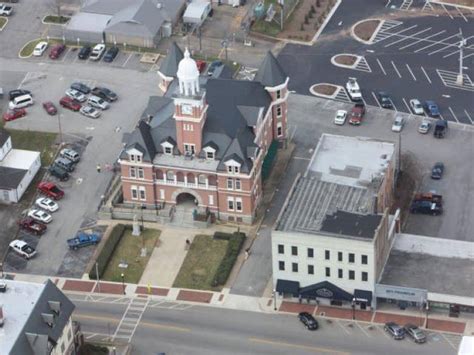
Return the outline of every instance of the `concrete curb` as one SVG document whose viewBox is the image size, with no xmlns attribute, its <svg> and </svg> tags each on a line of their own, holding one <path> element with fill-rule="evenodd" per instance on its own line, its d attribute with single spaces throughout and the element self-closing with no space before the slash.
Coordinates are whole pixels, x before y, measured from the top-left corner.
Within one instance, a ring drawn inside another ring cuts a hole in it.
<svg viewBox="0 0 474 355">
<path fill-rule="evenodd" d="M 319 97 L 327 99 L 334 99 L 342 89 L 343 90 L 345 89 L 341 86 L 333 84 L 327 83 L 319 83 L 313 85 L 309 88 L 309 92 L 313 95 Z M 316 92 L 314 88 L 321 85 L 325 85 L 332 86 L 336 87 L 336 91 L 331 95 L 321 94 L 317 92 Z"/>
<path fill-rule="evenodd" d="M 8 24 L 9 20 L 7 17 L 1 17 L 4 18 L 6 20 L 4 24 L 0 29 L 0 32 L 3 31 L 3 30 L 6 26 Z"/>
<path fill-rule="evenodd" d="M 47 25 L 62 26 L 66 26 L 69 22 L 71 18 L 70 16 L 61 16 L 64 17 L 68 17 L 68 21 L 65 23 L 64 24 L 51 22 L 47 22 L 46 23 L 45 18 L 49 16 L 54 16 L 58 17 L 55 15 L 45 15 L 41 20 L 42 24 Z"/>
<path fill-rule="evenodd" d="M 385 20 L 383 20 L 375 18 L 368 18 L 370 19 L 366 19 L 356 22 L 351 28 L 351 29 L 350 33 L 353 38 L 359 42 L 363 43 L 364 44 L 369 45 L 373 44 L 373 41 L 375 37 L 384 23 L 385 23 Z M 372 20 L 380 21 L 379 25 L 376 28 L 368 41 L 362 39 L 355 34 L 355 28 L 360 24 L 369 21 L 374 21 Z"/>
<path fill-rule="evenodd" d="M 331 58 L 331 62 L 334 66 L 341 67 L 343 68 L 356 70 L 355 68 L 364 57 L 359 55 L 347 53 L 339 53 L 341 54 L 337 54 L 332 57 Z M 356 60 L 353 65 L 349 65 L 338 63 L 337 64 L 336 58 L 340 56 L 351 56 L 356 58 Z"/>
<path fill-rule="evenodd" d="M 24 44 L 23 46 L 18 53 L 18 58 L 22 59 L 26 59 L 31 57 L 33 52 L 33 50 L 30 55 L 26 56 L 22 56 L 21 53 L 25 47 L 29 45 L 29 44 L 33 42 L 38 41 L 38 42 L 42 40 L 42 38 L 38 38 L 31 40 Z"/>
<path fill-rule="evenodd" d="M 311 44 L 309 45 L 313 45 L 319 37 L 326 26 L 342 2 L 342 0 L 337 0 L 337 1 L 332 8 L 326 17 L 325 20 L 318 30 L 313 38 L 309 43 Z"/>
</svg>

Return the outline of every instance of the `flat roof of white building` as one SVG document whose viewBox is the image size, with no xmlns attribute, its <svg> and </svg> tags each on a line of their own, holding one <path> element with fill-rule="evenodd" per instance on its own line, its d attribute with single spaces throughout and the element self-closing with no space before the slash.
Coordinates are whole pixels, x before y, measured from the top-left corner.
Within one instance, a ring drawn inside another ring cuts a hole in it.
<svg viewBox="0 0 474 355">
<path fill-rule="evenodd" d="M 1 353 L 9 354 L 12 347 L 16 342 L 18 337 L 21 333 L 29 317 L 45 287 L 45 284 L 33 283 L 16 281 L 4 280 L 7 284 L 8 292 L 2 293 L 0 295 L 0 304 L 3 310 L 4 324 L 0 332 Z"/>
<path fill-rule="evenodd" d="M 34 151 L 25 150 L 17 149 L 11 149 L 2 161 L 0 161 L 0 167 L 12 168 L 16 169 L 29 170 L 33 163 L 38 157 L 40 154 L 40 152 Z"/>
</svg>

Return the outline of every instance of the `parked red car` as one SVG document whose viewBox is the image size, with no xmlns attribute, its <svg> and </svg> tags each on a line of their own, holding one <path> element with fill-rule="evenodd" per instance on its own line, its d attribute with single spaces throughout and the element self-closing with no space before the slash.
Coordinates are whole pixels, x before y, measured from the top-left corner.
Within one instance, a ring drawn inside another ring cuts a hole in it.
<svg viewBox="0 0 474 355">
<path fill-rule="evenodd" d="M 3 117 L 4 121 L 11 121 L 17 119 L 26 115 L 26 110 L 21 108 L 18 109 L 8 110 L 3 114 Z"/>
<path fill-rule="evenodd" d="M 54 183 L 45 181 L 43 181 L 39 183 L 38 188 L 39 193 L 47 196 L 55 200 L 59 200 L 64 197 L 64 191 L 58 188 Z"/>
<path fill-rule="evenodd" d="M 55 105 L 50 101 L 43 103 L 43 107 L 48 114 L 51 115 L 56 115 L 57 113 L 57 109 Z"/>
<path fill-rule="evenodd" d="M 63 44 L 57 44 L 53 46 L 49 54 L 49 58 L 52 59 L 58 59 L 59 57 L 65 49 L 67 47 Z"/>
<path fill-rule="evenodd" d="M 196 61 L 197 67 L 199 72 L 202 73 L 204 70 L 206 66 L 206 62 L 202 60 L 198 60 Z"/>
<path fill-rule="evenodd" d="M 67 96 L 64 96 L 59 102 L 62 107 L 69 109 L 73 111 L 78 111 L 80 110 L 82 106 L 78 101 L 71 98 Z"/>
<path fill-rule="evenodd" d="M 19 224 L 20 228 L 38 236 L 44 234 L 46 231 L 47 227 L 43 224 L 34 220 L 34 219 L 30 217 L 27 217 L 19 221 Z"/>
</svg>

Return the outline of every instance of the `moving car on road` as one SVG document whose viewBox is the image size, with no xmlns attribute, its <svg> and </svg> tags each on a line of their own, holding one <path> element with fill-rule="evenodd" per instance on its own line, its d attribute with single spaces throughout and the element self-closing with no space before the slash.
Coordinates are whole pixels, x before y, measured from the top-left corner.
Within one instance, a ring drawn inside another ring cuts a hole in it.
<svg viewBox="0 0 474 355">
<path fill-rule="evenodd" d="M 73 111 L 79 111 L 82 105 L 81 104 L 81 103 L 67 96 L 64 96 L 59 102 L 62 107 L 69 109 Z"/>
<path fill-rule="evenodd" d="M 433 101 L 431 100 L 429 100 L 425 102 L 424 107 L 425 110 L 428 115 L 432 117 L 439 117 L 440 115 L 439 109 L 437 104 Z"/>
<path fill-rule="evenodd" d="M 346 85 L 346 89 L 349 96 L 352 101 L 361 101 L 362 99 L 362 95 L 356 78 L 350 77 L 347 82 Z"/>
<path fill-rule="evenodd" d="M 114 46 L 114 47 L 109 48 L 104 56 L 103 61 L 105 62 L 109 62 L 109 63 L 113 61 L 117 55 L 119 51 L 119 48 Z"/>
<path fill-rule="evenodd" d="M 355 125 L 360 125 L 362 121 L 365 114 L 365 106 L 363 102 L 361 102 L 355 104 L 351 111 L 349 122 L 350 124 Z"/>
<path fill-rule="evenodd" d="M 50 223 L 52 220 L 52 216 L 48 213 L 44 211 L 39 209 L 33 208 L 28 213 L 28 217 L 30 217 L 42 223 Z"/>
<path fill-rule="evenodd" d="M 69 248 L 75 250 L 79 248 L 91 245 L 95 245 L 99 243 L 101 239 L 99 235 L 95 233 L 89 233 L 81 232 L 75 237 L 67 240 L 67 245 L 68 243 Z"/>
<path fill-rule="evenodd" d="M 117 100 L 118 98 L 117 94 L 111 90 L 107 88 L 103 87 L 94 87 L 91 92 L 92 94 L 105 100 L 109 102 L 112 102 Z"/>
<path fill-rule="evenodd" d="M 88 58 L 92 50 L 92 48 L 91 47 L 86 45 L 82 47 L 78 54 L 78 58 L 82 60 L 84 60 Z"/>
<path fill-rule="evenodd" d="M 49 115 L 56 115 L 57 113 L 57 109 L 55 105 L 50 101 L 48 101 L 43 103 L 43 107 Z"/>
<path fill-rule="evenodd" d="M 423 115 L 424 113 L 423 107 L 421 103 L 418 99 L 414 98 L 416 99 L 411 99 L 409 103 L 410 103 L 411 110 L 412 110 L 414 114 L 419 115 Z"/>
<path fill-rule="evenodd" d="M 418 128 L 418 132 L 422 134 L 424 134 L 428 133 L 431 128 L 431 122 L 428 120 L 427 119 L 423 119 L 419 127 Z"/>
<path fill-rule="evenodd" d="M 390 109 L 393 108 L 393 104 L 391 99 L 388 93 L 383 91 L 381 91 L 377 93 L 377 98 L 381 107 Z"/>
<path fill-rule="evenodd" d="M 70 88 L 78 91 L 84 94 L 84 95 L 88 95 L 91 91 L 90 87 L 80 82 L 75 82 L 71 84 Z"/>
<path fill-rule="evenodd" d="M 50 59 L 58 59 L 62 53 L 63 53 L 66 48 L 67 47 L 63 44 L 55 44 L 51 49 L 49 56 Z"/>
<path fill-rule="evenodd" d="M 401 132 L 405 123 L 405 121 L 404 117 L 400 116 L 397 116 L 394 121 L 392 125 L 392 131 L 395 132 Z"/>
<path fill-rule="evenodd" d="M 90 60 L 96 61 L 100 60 L 102 56 L 104 53 L 106 46 L 103 44 L 97 44 L 92 50 L 92 51 L 89 58 L 90 58 Z"/>
<path fill-rule="evenodd" d="M 36 250 L 25 242 L 21 240 L 13 240 L 9 245 L 11 249 L 13 249 L 16 253 L 20 255 L 26 259 L 30 259 L 31 258 L 36 254 Z"/>
<path fill-rule="evenodd" d="M 64 196 L 64 191 L 57 187 L 54 183 L 45 181 L 43 181 L 39 183 L 38 187 L 38 191 L 42 194 L 47 196 L 55 200 L 59 200 L 63 198 Z"/>
<path fill-rule="evenodd" d="M 45 233 L 47 229 L 46 225 L 39 222 L 30 217 L 26 217 L 26 218 L 20 220 L 19 223 L 20 228 L 26 231 L 38 236 L 43 234 Z"/>
<path fill-rule="evenodd" d="M 33 56 L 42 56 L 46 49 L 47 49 L 48 45 L 49 44 L 45 41 L 40 41 L 35 47 L 33 51 Z"/>
<path fill-rule="evenodd" d="M 345 122 L 347 117 L 347 111 L 343 110 L 338 110 L 336 113 L 335 119 L 334 120 L 334 124 L 339 125 L 344 125 Z"/>
<path fill-rule="evenodd" d="M 308 330 L 317 330 L 318 328 L 318 323 L 316 320 L 310 313 L 306 312 L 302 312 L 298 314 L 298 318 L 305 326 Z"/>
<path fill-rule="evenodd" d="M 438 180 L 442 178 L 444 171 L 445 168 L 443 163 L 441 162 L 436 162 L 433 167 L 432 170 L 431 174 L 431 178 L 434 179 Z"/>
<path fill-rule="evenodd" d="M 101 115 L 101 111 L 91 106 L 87 105 L 86 105 L 82 107 L 81 106 L 80 113 L 87 117 L 89 117 L 95 119 L 99 118 Z"/>
<path fill-rule="evenodd" d="M 407 324 L 404 326 L 405 332 L 405 333 L 409 335 L 416 343 L 425 343 L 426 341 L 426 336 L 424 332 L 418 327 L 415 325 L 411 324 Z"/>
<path fill-rule="evenodd" d="M 22 108 L 18 108 L 16 109 L 8 109 L 3 115 L 3 120 L 6 121 L 10 121 L 15 120 L 22 117 L 26 115 L 26 110 Z"/>
<path fill-rule="evenodd" d="M 59 209 L 59 205 L 51 199 L 46 197 L 41 197 L 36 200 L 36 205 L 41 208 L 45 210 L 50 212 L 54 212 L 58 210 Z"/>
<path fill-rule="evenodd" d="M 73 89 L 69 89 L 65 91 L 66 96 L 67 96 L 77 101 L 82 103 L 82 102 L 86 101 L 87 97 L 84 94 L 77 90 Z"/>
<path fill-rule="evenodd" d="M 390 334 L 393 338 L 397 340 L 401 340 L 404 339 L 405 334 L 405 330 L 395 322 L 387 322 L 386 324 L 385 322 L 384 330 Z"/>
</svg>

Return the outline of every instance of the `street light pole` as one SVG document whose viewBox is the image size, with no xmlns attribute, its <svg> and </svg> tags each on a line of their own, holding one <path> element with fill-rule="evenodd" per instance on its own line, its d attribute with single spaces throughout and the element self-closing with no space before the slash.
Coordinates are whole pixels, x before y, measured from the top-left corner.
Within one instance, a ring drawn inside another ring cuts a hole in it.
<svg viewBox="0 0 474 355">
<path fill-rule="evenodd" d="M 277 299 L 276 295 L 277 297 L 276 289 L 273 290 L 274 306 L 274 311 L 277 311 L 277 305 L 276 303 Z"/>
<path fill-rule="evenodd" d="M 465 47 L 467 41 L 463 37 L 462 31 L 463 30 L 459 29 L 459 38 L 460 36 L 459 51 L 460 56 L 459 59 L 459 73 L 457 77 L 457 84 L 459 85 L 463 85 L 464 80 L 463 77 L 463 53 L 464 45 Z"/>
<path fill-rule="evenodd" d="M 124 277 L 125 276 L 124 273 L 121 273 L 122 284 L 123 290 L 123 294 L 126 294 L 125 290 Z"/>
<path fill-rule="evenodd" d="M 60 146 L 62 146 L 63 142 L 63 138 L 61 124 L 61 110 L 58 110 L 58 127 L 60 142 Z"/>
</svg>

